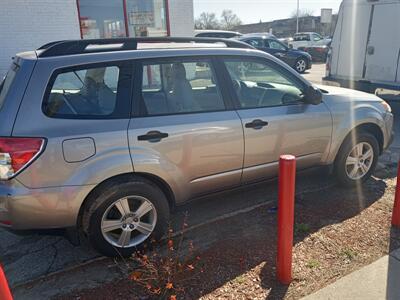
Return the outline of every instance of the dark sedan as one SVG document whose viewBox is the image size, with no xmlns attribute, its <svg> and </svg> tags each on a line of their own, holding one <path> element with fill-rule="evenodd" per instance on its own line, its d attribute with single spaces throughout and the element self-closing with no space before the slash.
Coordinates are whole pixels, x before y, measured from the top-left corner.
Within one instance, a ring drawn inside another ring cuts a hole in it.
<svg viewBox="0 0 400 300">
<path fill-rule="evenodd" d="M 284 44 L 275 38 L 267 35 L 263 36 L 257 36 L 243 36 L 240 40 L 247 43 L 260 50 L 271 54 L 280 59 L 289 65 L 293 68 L 300 73 L 304 73 L 306 70 L 311 69 L 312 65 L 312 59 L 311 55 L 303 51 L 292 49 L 288 47 Z"/>
</svg>

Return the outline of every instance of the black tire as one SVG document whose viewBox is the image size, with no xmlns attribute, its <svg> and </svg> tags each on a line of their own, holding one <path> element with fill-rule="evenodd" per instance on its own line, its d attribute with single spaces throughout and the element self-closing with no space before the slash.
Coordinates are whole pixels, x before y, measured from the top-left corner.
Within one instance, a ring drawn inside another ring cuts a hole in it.
<svg viewBox="0 0 400 300">
<path fill-rule="evenodd" d="M 376 137 L 368 132 L 361 131 L 356 133 L 354 137 L 352 134 L 346 138 L 341 147 L 335 161 L 334 171 L 337 178 L 340 184 L 347 187 L 353 187 L 364 182 L 370 178 L 372 174 L 375 170 L 378 160 L 379 156 L 379 145 Z M 346 161 L 350 153 L 355 146 L 360 143 L 366 143 L 370 145 L 373 151 L 373 160 L 371 166 L 369 170 L 363 177 L 356 180 L 349 177 L 346 167 Z"/>
<path fill-rule="evenodd" d="M 103 255 L 113 257 L 120 256 L 127 257 L 136 251 L 142 250 L 152 242 L 160 240 L 168 229 L 169 215 L 169 206 L 165 195 L 158 186 L 150 181 L 140 178 L 131 179 L 131 180 L 116 181 L 108 183 L 97 190 L 88 200 L 85 206 L 82 222 L 83 229 L 87 236 L 92 246 Z M 127 248 L 117 247 L 106 240 L 102 233 L 101 225 L 103 215 L 114 202 L 128 196 L 137 196 L 145 198 L 150 201 L 156 211 L 157 219 L 155 227 L 151 234 L 142 244 Z"/>
<path fill-rule="evenodd" d="M 307 69 L 307 60 L 303 57 L 301 57 L 297 59 L 294 65 L 294 69 L 299 73 L 301 74 L 305 72 Z M 304 69 L 302 69 L 298 68 L 298 64 L 300 63 L 303 62 L 304 64 Z"/>
</svg>

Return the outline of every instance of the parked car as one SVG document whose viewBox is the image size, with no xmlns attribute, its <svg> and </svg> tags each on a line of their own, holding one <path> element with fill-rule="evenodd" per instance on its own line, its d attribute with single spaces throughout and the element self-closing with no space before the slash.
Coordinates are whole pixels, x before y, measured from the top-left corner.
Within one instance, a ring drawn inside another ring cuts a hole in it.
<svg viewBox="0 0 400 300">
<path fill-rule="evenodd" d="M 312 68 L 312 59 L 311 55 L 303 51 L 292 49 L 288 47 L 277 39 L 267 35 L 260 36 L 256 35 L 246 35 L 239 39 L 240 40 L 260 50 L 271 54 L 280 59 L 286 63 L 300 73 L 303 73 L 307 70 Z"/>
<path fill-rule="evenodd" d="M 170 210 L 192 199 L 277 176 L 279 156 L 283 153 L 296 155 L 298 170 L 315 166 L 331 166 L 340 182 L 348 186 L 358 185 L 370 177 L 382 152 L 390 145 L 393 137 L 393 116 L 389 105 L 374 95 L 333 87 L 316 88 L 286 64 L 274 57 L 239 41 L 186 38 L 140 38 L 136 39 L 81 40 L 50 43 L 35 51 L 17 54 L 0 89 L 0 225 L 12 230 L 78 227 L 85 234 L 96 249 L 106 255 L 129 255 L 149 241 L 160 239 L 168 228 Z"/>
<path fill-rule="evenodd" d="M 241 36 L 242 36 L 242 34 L 238 32 L 221 30 L 195 30 L 195 37 L 201 37 L 220 38 L 237 38 Z"/>
<path fill-rule="evenodd" d="M 285 38 L 279 38 L 278 40 L 284 44 L 288 47 L 289 47 L 289 45 L 293 40 L 293 38 L 292 37 L 289 37 Z"/>
<path fill-rule="evenodd" d="M 300 50 L 309 53 L 311 56 L 313 61 L 316 62 L 326 62 L 330 48 L 329 45 L 325 45 L 323 46 L 319 46 L 305 47 L 301 47 L 297 50 Z"/>
<path fill-rule="evenodd" d="M 399 30 L 400 8 L 400 2 L 387 0 L 375 1 L 362 1 L 344 0 L 341 5 L 338 15 L 338 20 L 331 46 L 331 51 L 327 63 L 327 74 L 324 83 L 344 87 L 351 87 L 356 89 L 373 93 L 378 89 L 383 89 L 395 91 L 400 91 L 400 35 Z"/>
<path fill-rule="evenodd" d="M 304 32 L 300 33 L 296 33 L 293 38 L 293 41 L 288 45 L 294 49 L 298 49 L 302 47 L 311 47 L 328 45 L 331 41 L 329 38 L 325 38 L 320 35 L 320 34 L 313 32 Z"/>
</svg>

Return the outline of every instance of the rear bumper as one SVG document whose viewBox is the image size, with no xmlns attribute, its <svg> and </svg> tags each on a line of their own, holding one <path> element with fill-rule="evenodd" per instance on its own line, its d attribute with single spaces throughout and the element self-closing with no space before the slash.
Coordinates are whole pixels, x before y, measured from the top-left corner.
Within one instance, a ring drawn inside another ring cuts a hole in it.
<svg viewBox="0 0 400 300">
<path fill-rule="evenodd" d="M 58 187 L 34 189 L 30 189 L 15 180 L 0 182 L 0 226 L 15 230 L 47 229 L 58 228 L 63 228 L 76 226 L 80 207 L 87 194 L 92 190 L 93 186 L 84 186 Z"/>
<path fill-rule="evenodd" d="M 312 68 L 313 63 L 312 60 L 308 60 L 307 67 L 306 69 L 308 70 Z"/>
</svg>

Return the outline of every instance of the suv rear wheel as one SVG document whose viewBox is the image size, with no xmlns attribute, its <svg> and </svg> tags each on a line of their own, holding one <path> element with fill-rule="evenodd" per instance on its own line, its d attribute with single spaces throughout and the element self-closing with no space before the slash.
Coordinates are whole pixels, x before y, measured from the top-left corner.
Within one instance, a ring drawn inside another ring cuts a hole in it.
<svg viewBox="0 0 400 300">
<path fill-rule="evenodd" d="M 132 182 L 117 183 L 110 186 L 105 186 L 97 193 L 98 197 L 94 199 L 90 199 L 84 214 L 83 221 L 90 241 L 94 248 L 106 256 L 129 256 L 134 252 L 143 248 L 144 245 L 152 240 L 160 240 L 167 229 L 169 216 L 169 209 L 166 197 L 162 191 L 154 184 L 146 180 L 139 179 Z"/>
<path fill-rule="evenodd" d="M 350 135 L 344 142 L 338 154 L 335 164 L 335 171 L 338 179 L 344 186 L 353 186 L 368 179 L 374 171 L 378 161 L 379 147 L 376 137 L 369 133 L 365 132 L 359 132 L 354 139 Z"/>
</svg>

